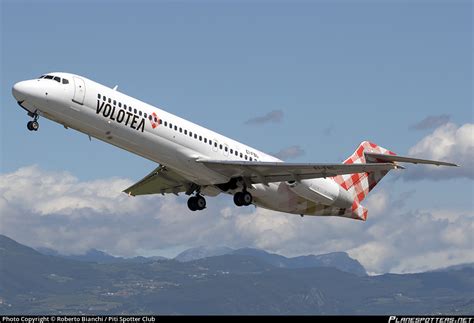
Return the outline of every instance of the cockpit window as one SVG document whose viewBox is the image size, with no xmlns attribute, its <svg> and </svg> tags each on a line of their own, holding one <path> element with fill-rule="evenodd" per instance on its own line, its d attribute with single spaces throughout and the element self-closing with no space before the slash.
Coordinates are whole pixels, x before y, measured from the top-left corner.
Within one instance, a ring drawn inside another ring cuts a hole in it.
<svg viewBox="0 0 474 323">
<path fill-rule="evenodd" d="M 57 81 L 59 83 L 65 84 L 69 84 L 69 80 L 67 79 L 62 78 L 57 76 L 51 75 L 43 75 L 38 78 L 40 79 L 49 79 Z"/>
</svg>

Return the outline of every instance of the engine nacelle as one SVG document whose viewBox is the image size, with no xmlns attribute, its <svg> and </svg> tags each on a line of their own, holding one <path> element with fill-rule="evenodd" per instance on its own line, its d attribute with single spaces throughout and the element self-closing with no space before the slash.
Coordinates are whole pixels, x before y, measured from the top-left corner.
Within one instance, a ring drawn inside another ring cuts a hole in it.
<svg viewBox="0 0 474 323">
<path fill-rule="evenodd" d="M 291 181 L 286 183 L 291 191 L 300 196 L 313 202 L 329 206 L 334 206 L 342 208 L 351 208 L 353 201 L 353 199 L 349 193 L 334 181 L 319 178 L 317 179 L 313 179 L 297 181 Z"/>
</svg>

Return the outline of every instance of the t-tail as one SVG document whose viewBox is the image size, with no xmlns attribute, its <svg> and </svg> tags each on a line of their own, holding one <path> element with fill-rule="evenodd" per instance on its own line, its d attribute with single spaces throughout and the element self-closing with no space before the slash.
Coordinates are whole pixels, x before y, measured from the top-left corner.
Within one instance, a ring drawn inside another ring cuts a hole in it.
<svg viewBox="0 0 474 323">
<path fill-rule="evenodd" d="M 367 220 L 368 209 L 360 204 L 368 194 L 389 171 L 379 171 L 351 174 L 339 175 L 332 178 L 343 188 L 350 193 L 353 198 L 352 210 L 352 216 L 357 219 L 363 220 Z M 358 147 L 355 152 L 344 161 L 344 164 L 377 163 L 385 163 L 390 162 L 398 165 L 397 162 L 402 162 L 418 164 L 427 164 L 449 166 L 459 166 L 455 164 L 438 161 L 421 159 L 409 157 L 398 156 L 393 152 L 368 141 L 363 141 Z M 404 168 L 399 166 L 396 168 Z"/>
</svg>

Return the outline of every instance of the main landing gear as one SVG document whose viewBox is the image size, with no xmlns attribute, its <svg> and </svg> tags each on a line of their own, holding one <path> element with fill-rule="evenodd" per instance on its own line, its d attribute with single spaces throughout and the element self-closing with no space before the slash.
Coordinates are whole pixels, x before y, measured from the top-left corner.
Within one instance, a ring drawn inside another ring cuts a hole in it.
<svg viewBox="0 0 474 323">
<path fill-rule="evenodd" d="M 27 125 L 27 129 L 31 131 L 37 131 L 39 128 L 39 124 L 37 120 L 38 120 L 39 116 L 37 113 L 33 113 L 35 114 L 31 114 L 33 118 L 33 120 L 28 122 Z"/>
<path fill-rule="evenodd" d="M 244 190 L 241 192 L 239 192 L 235 193 L 234 198 L 233 197 L 235 205 L 239 206 L 247 206 L 251 204 L 253 200 L 253 198 L 251 194 L 248 191 Z"/>
<path fill-rule="evenodd" d="M 191 211 L 204 210 L 202 209 L 206 208 L 206 201 L 204 197 L 198 194 L 195 196 L 193 196 L 189 198 L 187 203 L 188 207 Z"/>
</svg>

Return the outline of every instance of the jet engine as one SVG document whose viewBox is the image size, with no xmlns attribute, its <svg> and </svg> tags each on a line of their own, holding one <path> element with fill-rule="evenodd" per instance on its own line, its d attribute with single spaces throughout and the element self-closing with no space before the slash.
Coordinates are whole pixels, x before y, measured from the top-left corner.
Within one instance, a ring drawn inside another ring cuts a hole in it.
<svg viewBox="0 0 474 323">
<path fill-rule="evenodd" d="M 352 207 L 353 199 L 348 191 L 347 191 L 335 182 L 317 178 L 319 179 L 312 179 L 297 181 L 290 181 L 286 183 L 291 191 L 304 198 L 313 202 L 329 206 L 334 206 L 342 208 L 348 208 Z"/>
</svg>

